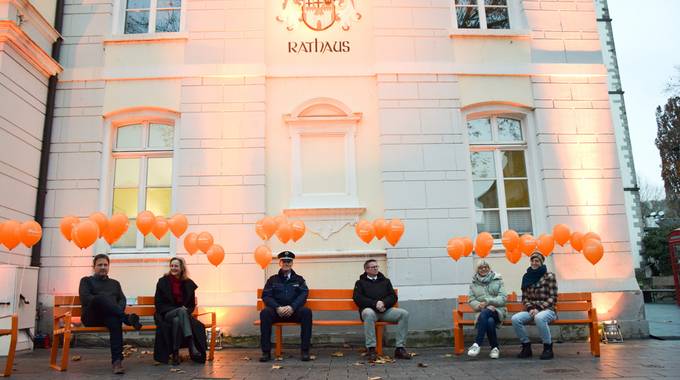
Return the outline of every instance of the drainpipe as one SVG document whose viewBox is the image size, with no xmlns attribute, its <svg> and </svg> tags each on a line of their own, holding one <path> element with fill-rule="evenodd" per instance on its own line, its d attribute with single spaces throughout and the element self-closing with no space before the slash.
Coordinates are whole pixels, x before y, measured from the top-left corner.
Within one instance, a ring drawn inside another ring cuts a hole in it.
<svg viewBox="0 0 680 380">
<path fill-rule="evenodd" d="M 42 226 L 44 221 L 45 206 L 47 191 L 47 187 L 49 160 L 51 149 L 51 144 L 55 104 L 55 98 L 58 80 L 58 75 L 54 75 L 49 78 L 42 141 L 35 212 L 35 221 Z M 63 21 L 65 0 L 57 0 L 54 25 L 55 30 L 61 35 Z M 41 265 L 41 240 L 32 247 L 31 258 L 31 266 L 38 267 Z M 59 62 L 60 50 L 63 39 L 60 35 L 52 46 L 51 56 L 55 61 Z"/>
</svg>

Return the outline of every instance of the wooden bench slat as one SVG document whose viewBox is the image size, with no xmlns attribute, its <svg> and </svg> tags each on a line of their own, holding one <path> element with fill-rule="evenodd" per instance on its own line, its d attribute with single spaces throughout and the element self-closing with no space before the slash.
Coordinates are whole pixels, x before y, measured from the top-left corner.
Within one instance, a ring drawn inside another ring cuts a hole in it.
<svg viewBox="0 0 680 380">
<path fill-rule="evenodd" d="M 357 305 L 351 300 L 309 300 L 303 305 L 314 311 L 358 311 Z M 262 300 L 258 300 L 257 306 L 257 310 L 263 310 L 266 306 Z"/>
<path fill-rule="evenodd" d="M 54 296 L 54 306 L 80 306 L 81 304 L 79 296 L 69 295 L 63 295 L 59 296 Z M 136 305 L 144 306 L 142 305 L 154 306 L 155 304 L 153 296 L 140 296 L 136 298 Z"/>
<path fill-rule="evenodd" d="M 309 300 L 318 299 L 342 299 L 353 300 L 353 289 L 310 289 L 307 299 Z M 257 298 L 260 299 L 262 298 L 263 289 L 257 289 Z M 395 292 L 398 296 L 398 289 L 395 289 Z"/>
</svg>

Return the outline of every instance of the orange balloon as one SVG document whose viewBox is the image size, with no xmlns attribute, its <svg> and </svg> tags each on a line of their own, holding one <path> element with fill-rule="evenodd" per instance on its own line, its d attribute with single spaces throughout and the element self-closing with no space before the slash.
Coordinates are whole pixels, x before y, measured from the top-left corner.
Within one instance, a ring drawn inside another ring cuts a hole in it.
<svg viewBox="0 0 680 380">
<path fill-rule="evenodd" d="M 268 238 L 264 228 L 263 220 L 261 219 L 256 222 L 255 230 L 257 235 L 263 240 L 267 240 L 267 238 Z"/>
<path fill-rule="evenodd" d="M 513 249 L 515 250 L 506 250 L 506 257 L 511 263 L 516 264 L 520 260 L 522 255 L 522 251 L 518 248 Z"/>
<path fill-rule="evenodd" d="M 170 230 L 175 237 L 178 238 L 185 233 L 188 227 L 188 220 L 186 216 L 182 214 L 174 214 L 171 218 L 167 220 Z"/>
<path fill-rule="evenodd" d="M 139 231 L 145 236 L 149 234 L 152 230 L 154 226 L 155 222 L 155 215 L 150 211 L 146 210 L 139 213 L 137 216 L 136 224 Z"/>
<path fill-rule="evenodd" d="M 102 234 L 102 237 L 106 240 L 109 245 L 112 245 L 126 233 L 129 227 L 129 221 L 128 217 L 124 214 L 120 213 L 114 213 L 111 217 L 106 228 Z"/>
<path fill-rule="evenodd" d="M 106 216 L 106 215 L 101 212 L 96 212 L 91 214 L 88 218 L 88 219 L 93 221 L 98 225 L 100 233 L 100 238 L 102 233 L 103 234 L 106 229 L 108 225 L 108 220 Z"/>
<path fill-rule="evenodd" d="M 560 246 L 564 246 L 570 239 L 571 235 L 571 232 L 568 226 L 564 224 L 558 224 L 553 227 L 553 235 L 554 239 Z"/>
<path fill-rule="evenodd" d="M 530 256 L 536 249 L 536 241 L 532 235 L 530 234 L 525 234 L 520 237 L 519 243 L 519 247 L 520 251 L 524 253 L 525 255 Z"/>
<path fill-rule="evenodd" d="M 594 232 L 587 232 L 583 237 L 582 239 L 584 242 L 588 240 L 589 239 L 593 239 L 597 240 L 601 242 L 601 238 L 600 235 Z"/>
<path fill-rule="evenodd" d="M 274 221 L 275 221 L 278 227 L 280 227 L 281 224 L 288 222 L 288 220 L 286 216 L 281 214 L 282 215 L 276 215 L 278 216 L 274 217 Z"/>
<path fill-rule="evenodd" d="M 77 247 L 80 247 L 80 244 L 77 239 L 76 232 L 76 226 L 73 226 L 71 234 L 71 238 L 69 240 L 73 242 Z"/>
<path fill-rule="evenodd" d="M 265 216 L 262 220 L 263 229 L 265 234 L 266 234 L 266 240 L 270 239 L 275 233 L 278 227 L 278 225 L 274 218 L 273 218 L 269 216 Z"/>
<path fill-rule="evenodd" d="M 519 245 L 519 234 L 515 231 L 511 229 L 504 232 L 502 238 L 502 243 L 506 250 L 512 251 L 516 249 Z"/>
<path fill-rule="evenodd" d="M 306 226 L 303 221 L 297 220 L 290 223 L 292 228 L 292 239 L 295 243 L 296 242 L 303 237 L 306 231 Z"/>
<path fill-rule="evenodd" d="M 388 230 L 389 226 L 389 222 L 382 218 L 378 218 L 373 221 L 373 225 L 375 233 L 375 237 L 378 239 L 382 239 L 386 234 Z"/>
<path fill-rule="evenodd" d="M 494 241 L 493 237 L 490 233 L 486 232 L 482 232 L 478 234 L 475 243 L 475 251 L 478 256 L 483 258 L 487 256 L 490 252 L 493 247 Z"/>
<path fill-rule="evenodd" d="M 3 239 L 2 241 L 3 236 L 2 234 L 2 230 L 4 223 L 5 222 L 0 222 L 0 245 L 4 244 L 3 243 Z"/>
<path fill-rule="evenodd" d="M 81 222 L 74 227 L 73 235 L 74 233 L 74 241 L 79 248 L 84 249 L 94 244 L 99 236 L 99 228 L 97 224 L 93 221 L 88 219 Z"/>
<path fill-rule="evenodd" d="M 365 220 L 361 220 L 355 227 L 355 231 L 358 237 L 367 244 L 371 242 L 375 235 L 375 231 L 373 225 L 369 222 Z"/>
<path fill-rule="evenodd" d="M 102 236 L 106 242 L 110 245 L 113 245 L 120 237 L 120 236 L 116 234 L 114 229 L 109 226 L 104 232 Z"/>
<path fill-rule="evenodd" d="M 41 239 L 42 235 L 42 229 L 39 223 L 35 221 L 27 221 L 22 223 L 20 229 L 20 233 L 21 241 L 26 247 L 30 248 L 34 245 Z"/>
<path fill-rule="evenodd" d="M 218 244 L 215 244 L 210 247 L 209 248 L 206 253 L 208 260 L 210 263 L 217 267 L 219 264 L 223 262 L 225 255 L 224 249 Z"/>
<path fill-rule="evenodd" d="M 390 220 L 388 229 L 385 235 L 386 240 L 393 246 L 396 246 L 403 234 L 405 229 L 403 222 L 400 219 L 396 218 Z"/>
<path fill-rule="evenodd" d="M 462 242 L 460 238 L 453 238 L 448 241 L 447 246 L 447 250 L 448 254 L 454 261 L 458 261 L 463 255 L 465 250 L 465 246 L 463 242 Z"/>
<path fill-rule="evenodd" d="M 583 247 L 583 234 L 579 232 L 575 232 L 571 234 L 570 242 L 572 247 L 577 251 L 582 251 Z"/>
<path fill-rule="evenodd" d="M 198 249 L 204 253 L 207 253 L 207 250 L 213 245 L 214 241 L 214 239 L 212 235 L 208 232 L 202 232 L 197 236 L 196 243 Z"/>
<path fill-rule="evenodd" d="M 284 244 L 288 243 L 292 237 L 293 231 L 291 224 L 286 220 L 281 222 L 278 226 L 276 233 L 277 238 Z"/>
<path fill-rule="evenodd" d="M 187 234 L 184 239 L 184 246 L 187 252 L 191 255 L 192 255 L 198 251 L 197 240 L 198 235 L 196 233 L 192 232 L 188 234 Z"/>
<path fill-rule="evenodd" d="M 537 241 L 537 248 L 540 253 L 546 257 L 550 255 L 554 249 L 555 243 L 553 236 L 546 234 L 541 234 Z"/>
<path fill-rule="evenodd" d="M 159 240 L 161 240 L 169 230 L 169 225 L 168 220 L 161 216 L 159 216 L 155 218 L 155 222 L 153 227 L 152 230 L 152 234 Z"/>
<path fill-rule="evenodd" d="M 467 257 L 468 256 L 470 255 L 473 250 L 473 244 L 472 240 L 468 237 L 467 237 L 460 238 L 464 245 L 464 249 L 463 256 Z"/>
<path fill-rule="evenodd" d="M 21 224 L 14 220 L 9 220 L 2 224 L 2 230 L 0 230 L 0 239 L 6 247 L 10 250 L 14 249 L 21 241 Z"/>
<path fill-rule="evenodd" d="M 598 263 L 603 256 L 604 252 L 603 245 L 599 240 L 591 238 L 586 241 L 583 247 L 583 253 L 586 258 L 589 262 L 594 265 Z"/>
<path fill-rule="evenodd" d="M 272 251 L 266 246 L 262 245 L 255 248 L 254 255 L 255 261 L 259 264 L 262 269 L 266 268 L 272 260 Z"/>
<path fill-rule="evenodd" d="M 66 240 L 71 241 L 72 237 L 72 230 L 74 225 L 79 223 L 79 218 L 74 216 L 64 216 L 60 222 L 60 231 L 62 235 Z"/>
</svg>

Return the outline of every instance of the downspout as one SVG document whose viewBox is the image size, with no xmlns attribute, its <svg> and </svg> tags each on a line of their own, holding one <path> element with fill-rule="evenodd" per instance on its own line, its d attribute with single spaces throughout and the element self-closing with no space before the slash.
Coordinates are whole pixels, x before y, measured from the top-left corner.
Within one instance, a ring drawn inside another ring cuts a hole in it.
<svg viewBox="0 0 680 380">
<path fill-rule="evenodd" d="M 58 80 L 58 75 L 56 74 L 49 78 L 42 141 L 39 170 L 35 212 L 35 221 L 42 226 L 44 222 L 48 175 L 49 160 L 51 151 L 51 144 L 55 104 L 55 98 Z M 61 36 L 64 13 L 64 6 L 65 0 L 57 0 L 54 24 L 54 28 L 60 35 L 52 46 L 51 57 L 57 62 L 59 62 L 60 50 L 63 40 Z M 38 267 L 41 265 L 41 240 L 32 247 L 31 258 L 31 266 Z"/>
</svg>

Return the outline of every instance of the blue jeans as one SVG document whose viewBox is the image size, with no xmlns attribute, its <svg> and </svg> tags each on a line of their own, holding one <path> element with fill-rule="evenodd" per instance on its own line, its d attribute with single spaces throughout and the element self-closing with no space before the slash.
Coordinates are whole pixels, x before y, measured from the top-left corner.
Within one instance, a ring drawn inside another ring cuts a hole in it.
<svg viewBox="0 0 680 380">
<path fill-rule="evenodd" d="M 477 336 L 475 342 L 481 346 L 484 340 L 484 336 L 487 335 L 491 348 L 498 347 L 498 343 L 497 339 L 496 330 L 497 323 L 499 322 L 499 317 L 497 312 L 484 308 L 480 313 L 477 320 L 476 324 L 477 332 Z"/>
<path fill-rule="evenodd" d="M 556 319 L 556 315 L 554 311 L 548 309 L 539 312 L 532 318 L 529 313 L 525 311 L 517 313 L 512 316 L 512 325 L 521 343 L 529 343 L 530 341 L 526 332 L 525 325 L 533 319 L 539 331 L 543 344 L 552 344 L 550 329 L 549 328 L 549 324 Z"/>
</svg>

